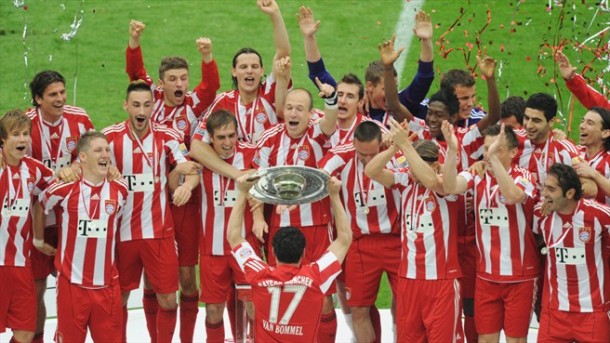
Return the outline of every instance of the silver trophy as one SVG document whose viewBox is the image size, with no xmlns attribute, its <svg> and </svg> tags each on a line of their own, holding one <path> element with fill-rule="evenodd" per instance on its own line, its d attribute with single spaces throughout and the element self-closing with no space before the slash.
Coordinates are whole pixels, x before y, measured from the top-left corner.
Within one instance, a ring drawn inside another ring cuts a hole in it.
<svg viewBox="0 0 610 343">
<path fill-rule="evenodd" d="M 288 205 L 310 203 L 322 199 L 328 195 L 327 186 L 329 175 L 318 169 L 304 166 L 278 166 L 260 170 L 251 177 L 260 177 L 250 190 L 249 194 L 265 203 Z"/>
</svg>

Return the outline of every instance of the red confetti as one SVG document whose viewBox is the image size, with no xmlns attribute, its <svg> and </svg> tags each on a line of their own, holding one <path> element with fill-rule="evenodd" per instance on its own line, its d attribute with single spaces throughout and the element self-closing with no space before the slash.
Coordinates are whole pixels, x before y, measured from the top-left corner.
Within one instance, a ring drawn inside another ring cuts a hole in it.
<svg viewBox="0 0 610 343">
<path fill-rule="evenodd" d="M 503 52 L 504 52 L 505 48 L 504 44 L 501 44 L 500 47 L 500 51 Z"/>
<path fill-rule="evenodd" d="M 472 43 L 468 42 L 467 41 L 466 45 L 470 51 L 471 49 L 472 51 L 472 49 L 474 46 Z"/>
<path fill-rule="evenodd" d="M 531 61 L 531 57 L 530 56 L 526 56 L 526 58 L 525 58 L 527 62 L 530 62 Z"/>
<path fill-rule="evenodd" d="M 546 7 L 546 11 L 549 12 L 553 9 L 551 7 L 547 5 Z"/>
<path fill-rule="evenodd" d="M 23 8 L 26 12 L 29 8 L 29 6 L 28 5 L 24 5 Z"/>
</svg>

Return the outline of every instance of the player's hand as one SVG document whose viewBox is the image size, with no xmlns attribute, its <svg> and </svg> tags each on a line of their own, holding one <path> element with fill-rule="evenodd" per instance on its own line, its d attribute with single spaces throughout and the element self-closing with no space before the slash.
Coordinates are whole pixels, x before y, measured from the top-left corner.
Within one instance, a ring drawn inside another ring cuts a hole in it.
<svg viewBox="0 0 610 343">
<path fill-rule="evenodd" d="M 132 19 L 130 22 L 130 28 L 129 33 L 130 31 L 130 37 L 135 39 L 139 39 L 146 26 L 143 22 Z"/>
<path fill-rule="evenodd" d="M 254 212 L 263 207 L 264 206 L 264 202 L 260 201 L 262 200 L 257 199 L 252 196 L 248 196 L 248 203 L 250 207 L 250 212 Z"/>
<path fill-rule="evenodd" d="M 252 232 L 257 239 L 262 243 L 266 243 L 265 242 L 264 238 L 265 234 L 268 234 L 268 225 L 265 220 L 263 215 L 254 215 L 253 218 L 253 223 Z"/>
<path fill-rule="evenodd" d="M 454 130 L 453 125 L 448 122 L 449 121 L 444 120 L 441 125 L 441 130 L 445 139 L 447 143 L 447 148 L 448 150 L 457 151 L 458 145 L 458 140 L 456 135 L 455 134 Z"/>
<path fill-rule="evenodd" d="M 79 180 L 82 173 L 80 163 L 75 162 L 68 166 L 64 167 L 58 170 L 56 174 L 56 178 L 61 181 L 68 183 L 69 182 L 74 182 Z"/>
<path fill-rule="evenodd" d="M 178 186 L 174 191 L 173 195 L 172 202 L 175 206 L 181 206 L 187 203 L 189 200 L 192 194 L 192 190 L 187 186 L 183 184 L 183 185 Z"/>
<path fill-rule="evenodd" d="M 42 253 L 48 256 L 54 256 L 56 253 L 57 249 L 45 242 L 41 238 L 40 240 L 34 239 L 33 244 L 36 249 Z"/>
<path fill-rule="evenodd" d="M 197 48 L 201 55 L 204 62 L 207 63 L 211 62 L 213 60 L 212 51 L 212 41 L 210 38 L 206 37 L 201 37 L 197 39 L 196 38 L 196 42 Z"/>
<path fill-rule="evenodd" d="M 118 180 L 122 178 L 122 174 L 121 173 L 117 167 L 113 165 L 109 165 L 107 176 L 108 180 L 110 181 L 114 181 Z"/>
<path fill-rule="evenodd" d="M 490 79 L 494 78 L 495 71 L 496 65 L 496 60 L 493 58 L 489 56 L 478 56 L 477 54 L 477 63 L 482 75 L 484 75 L 486 79 Z"/>
<path fill-rule="evenodd" d="M 291 75 L 291 61 L 289 56 L 288 56 L 277 59 L 275 62 L 274 68 L 275 74 L 278 79 L 282 78 L 287 80 L 290 79 Z"/>
<path fill-rule="evenodd" d="M 313 13 L 309 7 L 301 6 L 299 9 L 299 13 L 297 14 L 297 18 L 302 35 L 306 37 L 313 37 L 317 31 L 320 25 L 320 21 L 315 21 Z"/>
<path fill-rule="evenodd" d="M 498 135 L 496 140 L 489 146 L 488 151 L 488 156 L 494 156 L 501 148 L 503 146 L 506 144 L 505 125 L 504 123 L 501 123 L 500 129 L 500 133 Z"/>
<path fill-rule="evenodd" d="M 319 90 L 318 96 L 322 98 L 328 98 L 332 97 L 335 93 L 335 88 L 332 86 L 328 84 L 324 83 L 321 82 L 317 76 L 315 80 L 317 86 Z"/>
<path fill-rule="evenodd" d="M 574 169 L 577 173 L 579 177 L 587 178 L 590 179 L 594 179 L 598 171 L 593 168 L 590 164 L 585 161 L 579 158 L 578 162 L 573 161 L 573 167 Z"/>
<path fill-rule="evenodd" d="M 567 133 L 562 130 L 558 128 L 554 128 L 553 131 L 554 139 L 557 140 L 567 139 Z"/>
<path fill-rule="evenodd" d="M 466 194 L 465 197 L 465 209 L 467 213 L 470 213 L 474 211 L 474 198 L 472 194 Z"/>
<path fill-rule="evenodd" d="M 555 59 L 558 63 L 561 76 L 566 80 L 571 80 L 575 74 L 576 68 L 571 65 L 569 60 L 565 54 L 560 50 L 555 54 Z"/>
<path fill-rule="evenodd" d="M 329 193 L 329 195 L 334 196 L 339 196 L 339 194 L 341 190 L 341 181 L 337 178 L 333 176 L 334 177 L 329 178 L 328 182 L 327 183 L 327 189 Z"/>
<path fill-rule="evenodd" d="M 433 27 L 431 21 L 430 15 L 423 11 L 419 11 L 416 15 L 415 20 L 415 26 L 413 30 L 415 36 L 423 40 L 427 40 L 432 39 L 433 35 Z"/>
<path fill-rule="evenodd" d="M 390 40 L 385 41 L 378 45 L 378 48 L 380 53 L 380 57 L 381 61 L 385 68 L 390 68 L 398 58 L 402 52 L 405 48 L 403 47 L 398 50 L 395 50 L 395 46 L 396 34 L 394 34 Z"/>
<path fill-rule="evenodd" d="M 279 13 L 280 10 L 278 5 L 275 0 L 257 0 L 257 5 L 262 12 L 270 16 L 274 14 Z"/>
<path fill-rule="evenodd" d="M 180 163 L 175 167 L 175 171 L 179 173 L 181 175 L 198 175 L 201 171 L 203 169 L 202 165 L 196 162 L 192 161 L 188 161 Z"/>
<path fill-rule="evenodd" d="M 251 187 L 260 179 L 260 175 L 256 173 L 249 173 L 247 174 L 241 175 L 240 177 L 235 180 L 237 188 L 240 192 L 248 193 Z"/>
<path fill-rule="evenodd" d="M 473 175 L 477 175 L 481 177 L 485 174 L 487 165 L 485 161 L 475 161 L 468 169 L 469 173 Z"/>
<path fill-rule="evenodd" d="M 395 119 L 391 118 L 389 121 L 390 129 L 390 137 L 393 142 L 400 147 L 406 145 L 410 145 L 415 138 L 416 137 L 416 133 L 409 135 L 409 131 L 403 127 L 400 123 L 398 123 Z"/>
</svg>

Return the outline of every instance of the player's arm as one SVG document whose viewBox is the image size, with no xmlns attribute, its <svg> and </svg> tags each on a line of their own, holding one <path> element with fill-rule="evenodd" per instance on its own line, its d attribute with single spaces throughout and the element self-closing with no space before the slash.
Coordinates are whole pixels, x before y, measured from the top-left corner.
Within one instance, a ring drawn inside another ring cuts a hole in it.
<svg viewBox="0 0 610 343">
<path fill-rule="evenodd" d="M 290 56 L 291 48 L 286 27 L 279 7 L 275 0 L 257 0 L 257 4 L 260 10 L 269 16 L 272 23 L 275 49 L 275 53 L 272 66 L 276 64 L 274 63 L 281 58 L 288 57 Z"/>
<path fill-rule="evenodd" d="M 328 249 L 331 252 L 335 255 L 340 263 L 342 263 L 352 242 L 352 231 L 343 205 L 340 198 L 341 182 L 335 177 L 330 177 L 328 184 L 328 189 L 331 205 L 333 212 L 333 216 L 337 233 L 337 237 L 330 245 Z"/>
<path fill-rule="evenodd" d="M 230 215 L 227 230 L 227 240 L 232 249 L 246 240 L 242 236 L 241 229 L 243 225 L 245 211 L 248 200 L 248 194 L 249 190 L 257 180 L 257 178 L 251 178 L 251 175 L 246 174 L 240 177 L 236 180 L 236 184 L 238 191 L 238 195 Z"/>
<path fill-rule="evenodd" d="M 33 241 L 34 247 L 44 254 L 50 256 L 56 255 L 56 248 L 55 248 L 44 241 L 44 232 L 45 216 L 40 201 L 33 201 L 32 214 Z"/>
<path fill-rule="evenodd" d="M 488 111 L 485 117 L 478 122 L 477 125 L 480 132 L 482 132 L 487 128 L 495 124 L 500 120 L 501 106 L 495 76 L 496 60 L 488 56 L 482 57 L 477 56 L 477 62 L 482 75 L 485 77 L 488 91 Z"/>
<path fill-rule="evenodd" d="M 390 136 L 393 142 L 398 146 L 409 163 L 410 170 L 418 179 L 424 187 L 433 190 L 437 190 L 439 187 L 439 179 L 436 172 L 432 168 L 430 165 L 421 158 L 411 143 L 411 138 L 407 129 L 403 128 L 398 122 L 393 119 L 390 119 Z"/>
<path fill-rule="evenodd" d="M 380 52 L 380 56 L 384 70 L 384 83 L 387 106 L 389 111 L 393 113 L 394 117 L 398 122 L 402 122 L 404 120 L 411 121 L 413 118 L 413 114 L 403 105 L 399 102 L 396 80 L 394 73 L 394 67 L 393 65 L 405 48 L 400 48 L 399 50 L 395 50 L 395 43 L 396 35 L 394 34 L 391 39 L 382 43 L 378 47 Z"/>
<path fill-rule="evenodd" d="M 131 19 L 130 23 L 130 27 L 129 31 L 130 35 L 128 46 L 126 50 L 126 71 L 131 81 L 140 80 L 146 80 L 148 84 L 152 82 L 148 76 L 144 66 L 143 58 L 140 43 L 140 37 L 146 26 L 143 22 Z"/>
<path fill-rule="evenodd" d="M 200 179 L 198 175 L 185 175 L 184 182 L 175 189 L 172 197 L 172 201 L 175 206 L 181 206 L 185 204 L 190 198 L 192 194 L 192 190 L 199 184 Z"/>
<path fill-rule="evenodd" d="M 442 169 L 443 189 L 446 194 L 463 194 L 467 189 L 467 182 L 465 178 L 457 174 L 458 140 L 454 132 L 453 126 L 446 121 L 443 121 L 441 128 L 447 144 L 447 157 L 444 162 Z"/>
<path fill-rule="evenodd" d="M 605 176 L 591 166 L 585 161 L 581 161 L 574 164 L 574 168 L 580 177 L 585 179 L 589 179 L 596 183 L 598 187 L 598 192 L 603 192 L 606 196 L 610 196 L 610 179 L 605 177 Z"/>
<path fill-rule="evenodd" d="M 387 149 L 383 151 L 378 154 L 370 161 L 366 164 L 364 172 L 366 176 L 375 181 L 381 184 L 387 188 L 391 188 L 395 185 L 395 180 L 394 173 L 389 170 L 385 168 L 386 164 L 393 158 L 397 151 L 397 146 L 393 144 Z"/>
<path fill-rule="evenodd" d="M 510 205 L 524 202 L 527 198 L 526 192 L 515 184 L 515 180 L 510 175 L 498 158 L 497 153 L 501 146 L 506 146 L 506 140 L 504 131 L 505 127 L 505 124 L 501 124 L 500 133 L 494 143 L 490 145 L 487 154 L 495 177 L 498 184 L 499 192 L 505 197 L 505 204 Z"/>
<path fill-rule="evenodd" d="M 217 91 L 220 87 L 220 83 L 218 67 L 212 53 L 212 42 L 210 38 L 205 37 L 201 37 L 196 40 L 197 48 L 201 55 L 201 80 L 194 90 L 199 100 L 193 109 L 194 113 L 198 118 L 202 116 L 205 111 L 213 102 Z"/>
<path fill-rule="evenodd" d="M 314 19 L 313 11 L 309 8 L 301 5 L 297 18 L 304 42 L 304 46 L 309 76 L 310 80 L 317 86 L 315 79 L 318 78 L 323 83 L 329 84 L 336 89 L 337 83 L 326 68 L 319 49 L 315 36 L 318 30 L 320 22 Z"/>
<path fill-rule="evenodd" d="M 421 11 L 416 14 L 415 20 L 414 35 L 420 39 L 420 52 L 417 71 L 410 84 L 405 88 L 399 92 L 398 97 L 399 101 L 412 113 L 417 117 L 419 112 L 424 112 L 425 106 L 420 104 L 424 99 L 430 88 L 434 79 L 433 60 L 434 55 L 433 50 L 433 27 L 431 21 L 430 15 L 423 11 Z"/>
<path fill-rule="evenodd" d="M 323 133 L 328 137 L 332 136 L 336 130 L 338 111 L 337 94 L 334 87 L 328 84 L 323 84 L 320 80 L 316 78 L 316 81 L 319 91 L 318 95 L 324 99 L 325 104 L 324 115 L 322 119 L 321 118 L 319 124 Z"/>
<path fill-rule="evenodd" d="M 278 118 L 284 118 L 284 114 L 283 114 L 285 102 L 286 97 L 290 83 L 291 75 L 291 61 L 289 56 L 278 59 L 275 63 L 274 68 L 277 79 L 275 89 L 275 107 Z"/>
<path fill-rule="evenodd" d="M 580 180 L 582 185 L 583 197 L 588 198 L 595 198 L 597 195 L 598 191 L 598 187 L 595 181 L 591 179 L 584 177 L 579 177 Z"/>
<path fill-rule="evenodd" d="M 587 84 L 582 76 L 576 73 L 576 68 L 571 65 L 569 60 L 566 55 L 564 55 L 562 51 L 557 51 L 555 58 L 559 66 L 560 74 L 564 78 L 567 87 L 583 106 L 589 109 L 596 106 L 610 109 L 610 100 L 605 96 L 594 89 Z"/>
</svg>

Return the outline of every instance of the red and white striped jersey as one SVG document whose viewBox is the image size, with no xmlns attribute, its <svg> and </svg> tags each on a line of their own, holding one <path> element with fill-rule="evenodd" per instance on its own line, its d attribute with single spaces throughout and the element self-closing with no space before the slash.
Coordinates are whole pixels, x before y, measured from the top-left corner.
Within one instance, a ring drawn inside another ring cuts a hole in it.
<svg viewBox="0 0 610 343">
<path fill-rule="evenodd" d="M 118 168 L 126 182 L 129 192 L 125 209 L 120 225 L 120 241 L 127 241 L 141 239 L 172 237 L 174 233 L 173 219 L 169 206 L 170 200 L 167 182 L 167 175 L 172 167 L 187 160 L 184 154 L 186 149 L 179 132 L 156 123 L 151 123 L 149 132 L 141 141 L 132 133 L 128 121 L 105 128 L 102 132 L 107 136 L 111 152 L 112 163 Z"/>
<path fill-rule="evenodd" d="M 577 146 L 580 151 L 580 156 L 592 167 L 597 171 L 608 179 L 610 179 L 610 151 L 606 151 L 602 150 L 593 156 L 587 159 L 586 152 L 586 147 L 582 146 Z M 610 206 L 610 195 L 605 194 L 600 188 L 595 199 L 599 202 Z"/>
<path fill-rule="evenodd" d="M 509 170 L 509 174 L 519 188 L 525 192 L 526 200 L 522 203 L 507 205 L 495 178 L 488 173 L 481 177 L 465 171 L 459 174 L 467 180 L 469 189 L 474 191 L 474 204 L 476 229 L 477 255 L 477 275 L 484 279 L 497 282 L 523 281 L 537 277 L 540 273 L 539 260 L 535 239 L 531 227 L 533 219 L 533 208 L 536 203 L 538 195 L 531 175 L 527 170 L 514 166 Z"/>
<path fill-rule="evenodd" d="M 347 129 L 342 129 L 337 125 L 335 133 L 330 137 L 331 146 L 334 147 L 347 144 L 352 143 L 355 130 L 357 125 L 364 121 L 371 121 L 377 124 L 381 129 L 383 133 L 389 133 L 388 129 L 379 122 L 375 120 L 361 114 L 357 114 L 355 119 L 351 126 Z"/>
<path fill-rule="evenodd" d="M 410 279 L 431 280 L 458 278 L 462 276 L 458 256 L 458 219 L 458 196 L 454 195 L 442 196 L 413 181 L 409 176 L 406 169 L 394 169 L 395 179 L 394 187 L 400 191 L 402 200 L 401 207 L 402 211 L 401 216 L 402 255 L 399 268 L 399 276 Z"/>
<path fill-rule="evenodd" d="M 49 168 L 56 172 L 62 168 L 70 165 L 73 160 L 77 158 L 76 146 L 82 134 L 90 130 L 94 129 L 92 122 L 84 109 L 68 105 L 64 105 L 64 112 L 61 119 L 54 123 L 49 123 L 43 120 L 39 107 L 29 109 L 26 114 L 32 120 L 31 141 L 31 152 L 30 156 L 42 162 Z M 56 221 L 55 217 L 55 213 L 51 212 L 45 219 L 45 226 L 55 225 Z"/>
<path fill-rule="evenodd" d="M 546 173 L 551 166 L 556 163 L 561 163 L 569 166 L 573 166 L 573 159 L 579 156 L 578 150 L 573 143 L 564 139 L 560 140 L 556 140 L 551 130 L 550 136 L 546 142 L 541 145 L 537 145 L 527 138 L 526 133 L 524 129 L 514 130 L 520 144 L 518 154 L 514 157 L 513 162 L 523 168 L 531 171 L 539 190 L 542 190 L 546 177 Z"/>
<path fill-rule="evenodd" d="M 240 97 L 239 90 L 235 90 L 227 91 L 217 95 L 214 101 L 200 122 L 197 132 L 205 138 L 201 139 L 206 143 L 210 143 L 210 138 L 205 126 L 205 122 L 212 113 L 220 109 L 224 109 L 229 111 L 235 115 L 237 120 L 237 131 L 239 140 L 251 143 L 256 143 L 263 132 L 281 121 L 276 115 L 275 102 L 275 95 L 276 81 L 271 73 L 265 81 L 260 85 L 257 98 L 249 105 L 243 105 Z"/>
<path fill-rule="evenodd" d="M 202 205 L 201 210 L 203 234 L 200 240 L 200 253 L 203 255 L 220 255 L 218 256 L 230 255 L 231 249 L 226 238 L 228 220 L 238 194 L 234 180 L 212 172 L 211 170 L 204 168 L 201 176 L 202 180 Z M 250 144 L 237 141 L 234 154 L 230 158 L 223 160 L 240 170 L 245 170 L 250 168 L 252 160 L 256 152 L 256 147 Z M 244 220 L 242 228 L 242 238 L 252 234 L 253 218 L 248 205 L 244 215 Z"/>
<path fill-rule="evenodd" d="M 55 258 L 55 265 L 60 274 L 67 278 L 71 283 L 85 287 L 101 287 L 108 286 L 118 275 L 115 258 L 115 250 L 119 217 L 123 213 L 128 193 L 125 180 L 113 181 L 106 180 L 96 185 L 82 179 L 76 182 L 67 183 L 59 182 L 52 185 L 40 195 L 40 200 L 46 214 L 57 206 L 59 233 L 58 251 Z"/>
<path fill-rule="evenodd" d="M 245 274 L 246 280 L 251 284 L 255 311 L 255 335 L 260 342 L 315 342 L 321 316 L 324 295 L 341 271 L 341 265 L 334 254 L 328 251 L 315 262 L 306 265 L 296 266 L 287 264 L 270 267 L 258 257 L 249 243 L 245 242 L 233 248 L 233 255 Z"/>
<path fill-rule="evenodd" d="M 30 255 L 32 235 L 31 207 L 33 199 L 48 186 L 53 177 L 53 171 L 37 160 L 26 155 L 15 167 L 5 164 L 4 167 L 0 166 L 0 199 L 1 203 L 0 218 L 0 266 L 17 266 L 21 267 L 30 265 Z"/>
<path fill-rule="evenodd" d="M 364 166 L 358 158 L 354 145 L 352 143 L 343 145 L 331 149 L 319 163 L 320 168 L 333 176 L 337 176 L 342 182 L 342 194 L 343 202 L 352 231 L 355 240 L 365 235 L 386 234 L 400 235 L 400 229 L 398 221 L 400 208 L 400 191 L 393 189 L 388 189 L 364 175 Z M 386 169 L 395 169 L 399 167 L 398 162 L 394 159 L 386 165 Z"/>
<path fill-rule="evenodd" d="M 179 106 L 169 106 L 165 104 L 164 97 L 164 92 L 162 88 L 155 86 L 153 79 L 147 72 L 144 65 L 141 47 L 133 49 L 127 47 L 126 52 L 126 69 L 131 81 L 139 80 L 143 80 L 152 88 L 154 99 L 154 106 L 151 121 L 168 126 L 182 133 L 184 137 L 185 142 L 189 147 L 193 132 L 197 126 L 199 120 L 214 100 L 216 93 L 220 86 L 218 69 L 215 59 L 209 63 L 201 62 L 201 82 L 194 88 L 193 92 L 187 92 L 183 104 Z"/>
<path fill-rule="evenodd" d="M 329 149 L 329 140 L 320 128 L 319 123 L 310 120 L 306 133 L 301 138 L 291 138 L 286 132 L 285 124 L 281 123 L 263 132 L 257 144 L 257 152 L 252 164 L 256 169 L 288 165 L 297 165 L 318 168 L 318 163 Z M 274 227 L 291 226 L 300 227 L 318 225 L 324 225 L 330 222 L 330 203 L 328 197 L 319 201 L 298 205 L 296 209 L 289 211 L 284 211 L 278 215 L 274 208 L 272 212 L 269 225 Z"/>
<path fill-rule="evenodd" d="M 483 155 L 484 139 L 477 125 L 473 125 L 466 128 L 454 126 L 454 131 L 458 140 L 458 170 L 463 170 L 467 169 L 475 162 L 479 160 Z M 413 118 L 409 123 L 409 130 L 417 133 L 419 139 L 425 139 L 433 141 L 439 148 L 439 162 L 444 163 L 447 152 L 446 140 L 439 140 L 431 135 L 429 129 L 424 120 L 417 118 Z"/>
<path fill-rule="evenodd" d="M 545 282 L 542 305 L 550 309 L 563 311 L 584 313 L 593 312 L 607 312 L 610 305 L 610 292 L 609 261 L 603 250 L 610 244 L 610 208 L 593 200 L 580 199 L 573 214 L 564 215 L 554 212 L 542 218 L 540 211 L 543 204 L 538 204 L 535 209 L 534 233 L 542 234 L 548 251 L 546 261 Z"/>
</svg>

